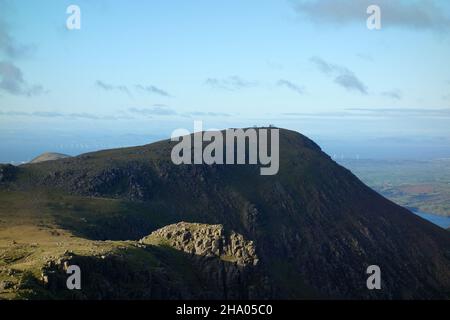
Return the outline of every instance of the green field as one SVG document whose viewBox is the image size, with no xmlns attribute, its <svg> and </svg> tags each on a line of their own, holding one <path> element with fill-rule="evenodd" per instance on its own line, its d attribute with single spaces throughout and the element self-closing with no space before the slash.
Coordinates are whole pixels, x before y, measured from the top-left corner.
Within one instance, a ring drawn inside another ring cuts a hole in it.
<svg viewBox="0 0 450 320">
<path fill-rule="evenodd" d="M 365 183 L 383 195 L 396 203 L 414 210 L 425 212 L 438 215 L 450 216 L 450 159 L 440 159 L 429 161 L 420 161 L 398 160 L 394 161 L 380 160 L 344 160 L 338 161 L 343 165 L 349 169 Z"/>
</svg>

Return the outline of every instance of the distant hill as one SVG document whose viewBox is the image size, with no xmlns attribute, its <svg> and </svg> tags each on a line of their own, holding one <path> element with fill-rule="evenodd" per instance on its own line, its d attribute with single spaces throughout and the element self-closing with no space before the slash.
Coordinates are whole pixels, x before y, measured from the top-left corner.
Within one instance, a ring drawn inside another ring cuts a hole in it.
<svg viewBox="0 0 450 320">
<path fill-rule="evenodd" d="M 10 270 L 0 274 L 0 281 L 7 285 L 2 297 L 65 297 L 64 281 L 57 277 L 42 279 L 45 270 L 58 270 L 49 274 L 63 274 L 64 259 L 75 259 L 80 266 L 96 275 L 90 281 L 93 291 L 83 291 L 81 298 L 263 298 L 297 299 L 302 298 L 413 299 L 450 298 L 450 234 L 386 199 L 365 185 L 348 170 L 336 163 L 311 140 L 296 132 L 280 129 L 280 169 L 276 176 L 260 176 L 259 165 L 174 165 L 169 157 L 175 142 L 166 140 L 143 146 L 95 152 L 51 162 L 31 163 L 16 167 L 6 165 L 0 168 L 0 251 L 4 249 L 2 269 Z M 366 269 L 370 264 L 381 267 L 382 290 L 368 290 Z M 242 258 L 248 257 L 249 264 L 239 265 Z M 203 295 L 199 294 L 208 283 L 210 288 Z M 99 276 L 99 269 L 107 271 Z"/>
<path fill-rule="evenodd" d="M 30 161 L 30 163 L 37 163 L 54 160 L 62 159 L 70 157 L 71 156 L 59 153 L 52 153 L 48 152 L 50 153 L 44 153 L 42 154 Z"/>
</svg>

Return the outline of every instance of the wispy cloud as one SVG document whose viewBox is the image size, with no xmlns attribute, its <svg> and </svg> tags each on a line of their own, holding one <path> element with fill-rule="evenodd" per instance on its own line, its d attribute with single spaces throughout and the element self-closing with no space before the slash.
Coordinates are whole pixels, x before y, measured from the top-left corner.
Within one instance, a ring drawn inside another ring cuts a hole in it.
<svg viewBox="0 0 450 320">
<path fill-rule="evenodd" d="M 11 59 L 16 59 L 31 56 L 36 50 L 36 45 L 33 44 L 29 45 L 18 44 L 10 35 L 7 31 L 7 29 L 4 24 L 0 20 L 0 49 L 7 57 Z"/>
<path fill-rule="evenodd" d="M 373 56 L 369 54 L 363 53 L 360 53 L 356 54 L 357 57 L 361 59 L 366 61 L 373 62 L 374 60 Z"/>
<path fill-rule="evenodd" d="M 106 91 L 118 91 L 124 93 L 125 93 L 130 96 L 131 96 L 130 90 L 129 90 L 127 86 L 123 85 L 113 85 L 100 80 L 97 80 L 96 82 L 96 86 Z"/>
<path fill-rule="evenodd" d="M 190 111 L 186 112 L 179 112 L 165 105 L 160 105 L 156 104 L 151 107 L 147 108 L 129 108 L 128 111 L 133 114 L 140 116 L 150 117 L 157 116 L 170 116 L 191 117 L 227 117 L 231 116 L 230 114 L 219 112 Z"/>
<path fill-rule="evenodd" d="M 29 97 L 39 95 L 47 92 L 42 85 L 32 84 L 28 84 L 24 79 L 23 74 L 21 69 L 11 62 L 4 61 L 0 61 L 0 90 L 7 92 L 13 95 L 25 96 Z"/>
<path fill-rule="evenodd" d="M 305 93 L 305 90 L 303 86 L 300 86 L 290 81 L 284 79 L 280 79 L 277 83 L 277 86 L 282 87 L 284 87 L 293 91 L 301 95 Z"/>
<path fill-rule="evenodd" d="M 312 57 L 310 60 L 320 71 L 326 75 L 334 78 L 334 82 L 340 86 L 350 91 L 356 91 L 367 96 L 368 92 L 367 86 L 354 74 L 354 72 L 345 67 L 329 63 L 319 57 Z"/>
<path fill-rule="evenodd" d="M 249 81 L 241 78 L 241 77 L 235 75 L 225 78 L 209 78 L 205 80 L 205 84 L 213 88 L 218 89 L 222 89 L 226 90 L 233 91 L 241 89 L 253 87 L 257 85 L 257 82 L 253 81 Z"/>
<path fill-rule="evenodd" d="M 450 30 L 450 17 L 446 11 L 444 11 L 437 0 L 418 1 L 406 0 L 379 0 L 375 1 L 369 0 L 299 0 L 293 2 L 294 10 L 303 17 L 308 18 L 315 23 L 325 25 L 323 24 L 344 25 L 354 23 L 365 25 L 367 17 L 366 12 L 367 6 L 375 4 L 381 7 L 382 13 L 382 24 L 383 28 L 396 27 L 419 30 L 429 30 L 443 32 Z"/>
<path fill-rule="evenodd" d="M 403 95 L 401 91 L 397 89 L 392 90 L 386 91 L 385 91 L 381 93 L 381 95 L 389 98 L 397 100 L 401 100 Z"/>
<path fill-rule="evenodd" d="M 360 114 L 383 116 L 420 117 L 450 117 L 450 108 L 430 109 L 432 108 L 349 108 L 346 110 Z"/>
<path fill-rule="evenodd" d="M 154 94 L 166 97 L 172 97 L 172 95 L 168 93 L 168 92 L 153 85 L 143 85 L 139 84 L 135 86 L 138 89 L 151 94 Z"/>
<path fill-rule="evenodd" d="M 23 44 L 18 42 L 12 35 L 10 26 L 6 22 L 6 18 L 10 13 L 11 9 L 9 1 L 0 0 L 0 56 L 3 56 L 5 60 L 0 61 L 0 91 L 3 91 L 13 95 L 30 97 L 49 92 L 39 84 L 30 84 L 25 81 L 22 70 L 15 64 L 17 59 L 31 56 L 37 47 L 33 44 Z"/>
<path fill-rule="evenodd" d="M 25 116 L 29 117 L 50 118 L 62 118 L 72 120 L 82 119 L 95 120 L 112 120 L 123 119 L 127 119 L 130 117 L 123 116 L 101 115 L 89 113 L 64 113 L 53 111 L 40 111 L 34 112 L 12 111 L 0 111 L 0 116 Z"/>
<path fill-rule="evenodd" d="M 345 88 L 350 91 L 354 90 L 366 95 L 367 93 L 368 95 L 367 88 L 353 73 L 354 72 L 345 72 L 347 73 L 338 74 L 335 79 L 335 82 L 339 85 Z"/>
<path fill-rule="evenodd" d="M 230 117 L 231 115 L 227 113 L 215 112 L 210 112 L 192 111 L 194 112 L 189 112 L 184 115 L 198 117 Z"/>
<path fill-rule="evenodd" d="M 32 44 L 21 44 L 12 36 L 10 26 L 6 23 L 5 18 L 8 13 L 7 2 L 3 1 L 0 1 L 0 9 L 1 7 L 0 16 L 0 51 L 9 59 L 16 59 L 30 56 L 34 53 L 36 49 L 36 45 Z"/>
<path fill-rule="evenodd" d="M 362 108 L 347 108 L 342 111 L 330 112 L 312 112 L 308 113 L 304 112 L 298 112 L 282 113 L 282 115 L 291 118 L 319 118 L 323 119 L 330 118 L 403 118 L 421 118 L 425 117 L 434 118 L 450 117 L 450 108 L 437 109 L 425 108 Z"/>
<path fill-rule="evenodd" d="M 283 116 L 294 117 L 306 118 L 311 117 L 316 118 L 314 117 L 327 118 L 337 118 L 350 116 L 354 115 L 350 112 L 312 112 L 308 113 L 304 112 L 291 112 L 287 113 L 282 113 Z"/>
<path fill-rule="evenodd" d="M 122 110 L 113 115 L 104 115 L 85 112 L 73 113 L 67 113 L 56 111 L 37 111 L 31 112 L 11 110 L 1 111 L 0 109 L 0 116 L 9 117 L 32 117 L 52 119 L 81 120 L 129 120 L 138 119 L 144 117 L 149 118 L 165 116 L 175 117 L 173 116 L 184 117 L 228 117 L 232 115 L 220 112 L 189 111 L 181 113 L 167 106 L 156 104 L 147 108 L 130 108 L 126 110 Z"/>
<path fill-rule="evenodd" d="M 176 115 L 177 113 L 176 111 L 168 107 L 164 106 L 153 106 L 149 108 L 129 108 L 128 111 L 134 114 L 142 116 L 167 116 Z"/>
<path fill-rule="evenodd" d="M 97 80 L 95 85 L 105 91 L 118 91 L 124 93 L 125 93 L 130 96 L 132 96 L 131 91 L 127 85 L 121 84 L 117 85 L 108 83 L 104 81 L 100 80 Z M 147 93 L 154 94 L 165 97 L 172 97 L 172 95 L 168 93 L 168 92 L 153 85 L 146 85 L 138 84 L 134 86 L 135 88 L 136 89 Z"/>
</svg>

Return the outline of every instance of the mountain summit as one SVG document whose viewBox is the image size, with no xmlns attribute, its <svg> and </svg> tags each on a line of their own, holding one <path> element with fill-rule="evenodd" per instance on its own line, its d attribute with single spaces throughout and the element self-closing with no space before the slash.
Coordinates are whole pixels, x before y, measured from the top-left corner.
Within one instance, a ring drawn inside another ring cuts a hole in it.
<svg viewBox="0 0 450 320">
<path fill-rule="evenodd" d="M 29 247 L 31 242 L 46 248 L 51 261 L 65 259 L 67 252 L 51 247 L 50 243 L 57 242 L 82 264 L 89 256 L 96 261 L 85 264 L 98 273 L 109 256 L 106 252 L 123 252 L 132 242 L 134 255 L 129 248 L 124 260 L 153 261 L 138 267 L 155 275 L 155 279 L 171 288 L 170 294 L 148 288 L 161 288 L 136 276 L 129 281 L 139 283 L 139 290 L 133 293 L 122 288 L 119 297 L 170 298 L 279 298 L 288 299 L 309 298 L 408 299 L 450 298 L 450 234 L 386 199 L 365 185 L 348 170 L 336 163 L 311 140 L 297 132 L 280 129 L 280 164 L 278 174 L 273 176 L 260 176 L 259 165 L 173 165 L 170 156 L 174 142 L 166 140 L 143 146 L 100 151 L 54 161 L 26 164 L 18 167 L 2 166 L 3 177 L 0 181 L 0 238 L 17 243 L 13 246 L 0 241 L 10 255 L 20 249 L 37 258 L 42 254 Z M 96 294 L 103 291 L 106 298 L 111 287 L 123 283 L 117 271 L 102 275 L 102 281 L 95 284 Z M 381 273 L 381 290 L 368 290 L 366 269 L 372 265 L 380 266 Z M 49 279 L 45 287 L 38 280 L 34 291 L 43 293 L 62 291 L 57 285 L 49 286 Z M 25 272 L 28 264 L 13 259 L 2 268 L 17 268 Z M 45 267 L 35 263 L 36 270 L 62 270 L 59 263 L 48 262 Z M 170 256 L 178 253 L 189 267 L 181 270 Z M 187 282 L 198 276 L 198 292 L 187 288 Z M 132 268 L 125 262 L 115 259 L 108 267 Z M 21 229 L 36 233 L 34 240 L 24 239 Z M 202 284 L 209 285 L 206 295 L 199 295 Z M 237 263 L 248 256 L 249 264 Z M 132 274 L 134 269 L 124 269 L 126 274 Z M 207 252 L 218 252 L 208 258 Z M 86 298 L 93 297 L 85 290 Z M 160 269 L 152 269 L 156 262 Z"/>
</svg>

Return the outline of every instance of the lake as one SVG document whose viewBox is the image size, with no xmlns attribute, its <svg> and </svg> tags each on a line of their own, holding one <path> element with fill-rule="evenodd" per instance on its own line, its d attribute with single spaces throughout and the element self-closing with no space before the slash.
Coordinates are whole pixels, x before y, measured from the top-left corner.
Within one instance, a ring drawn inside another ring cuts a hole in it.
<svg viewBox="0 0 450 320">
<path fill-rule="evenodd" d="M 412 211 L 412 212 L 421 217 L 445 229 L 449 228 L 450 226 L 450 217 L 441 216 L 428 213 L 426 213 L 418 211 Z"/>
</svg>

